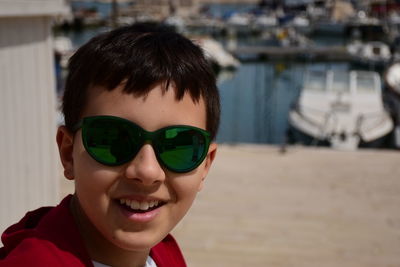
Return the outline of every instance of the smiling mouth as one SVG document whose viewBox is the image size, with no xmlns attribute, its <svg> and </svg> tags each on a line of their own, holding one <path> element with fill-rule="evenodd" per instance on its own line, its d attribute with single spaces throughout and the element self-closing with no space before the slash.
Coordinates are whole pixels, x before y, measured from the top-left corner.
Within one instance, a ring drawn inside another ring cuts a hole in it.
<svg viewBox="0 0 400 267">
<path fill-rule="evenodd" d="M 131 212 L 138 213 L 144 213 L 157 209 L 167 203 L 164 202 L 155 200 L 151 201 L 139 201 L 128 199 L 121 199 L 117 200 L 118 204 L 125 209 Z"/>
</svg>

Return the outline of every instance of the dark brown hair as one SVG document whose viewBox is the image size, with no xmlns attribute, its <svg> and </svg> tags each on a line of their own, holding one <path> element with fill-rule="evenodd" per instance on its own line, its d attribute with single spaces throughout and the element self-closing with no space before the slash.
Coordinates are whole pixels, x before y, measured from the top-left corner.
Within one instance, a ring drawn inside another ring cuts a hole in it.
<svg viewBox="0 0 400 267">
<path fill-rule="evenodd" d="M 176 96 L 179 101 L 187 91 L 194 101 L 199 101 L 202 96 L 206 107 L 206 129 L 211 132 L 212 138 L 216 136 L 219 124 L 220 112 L 219 94 L 217 89 L 215 76 L 209 63 L 206 59 L 201 48 L 188 39 L 166 27 L 146 24 L 135 24 L 130 26 L 119 28 L 95 37 L 78 49 L 69 61 L 68 72 L 62 106 L 66 127 L 71 131 L 79 121 L 88 99 L 88 90 L 95 86 L 101 86 L 111 91 L 123 82 L 125 84 L 124 91 L 139 96 L 148 94 L 152 87 L 157 84 L 162 83 L 167 91 L 169 83 L 176 87 Z"/>
</svg>

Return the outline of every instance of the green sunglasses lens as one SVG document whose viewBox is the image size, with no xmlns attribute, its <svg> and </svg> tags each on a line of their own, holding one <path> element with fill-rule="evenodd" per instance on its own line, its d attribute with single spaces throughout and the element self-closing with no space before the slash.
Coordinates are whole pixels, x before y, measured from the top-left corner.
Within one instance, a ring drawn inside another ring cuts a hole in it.
<svg viewBox="0 0 400 267">
<path fill-rule="evenodd" d="M 103 164 L 113 166 L 123 164 L 132 160 L 141 148 L 145 142 L 149 142 L 153 145 L 158 161 L 170 170 L 176 172 L 187 172 L 196 168 L 204 159 L 208 151 L 209 139 L 209 133 L 201 129 L 188 126 L 177 126 L 167 127 L 154 132 L 148 132 L 131 122 L 122 118 L 110 116 L 85 117 L 82 126 L 82 136 L 84 145 L 89 155 L 97 161 Z"/>
<path fill-rule="evenodd" d="M 88 119 L 84 125 L 83 132 L 85 146 L 88 152 L 93 158 L 101 163 L 108 165 L 120 165 L 130 160 L 137 152 L 140 148 L 140 144 L 139 129 L 132 129 L 132 126 L 122 121 L 116 120 L 112 118 L 104 118 L 100 119 Z"/>
<path fill-rule="evenodd" d="M 157 145 L 157 149 L 159 153 L 159 157 L 165 166 L 174 171 L 179 172 L 186 172 L 194 169 L 203 161 L 208 149 L 206 136 L 199 131 L 188 127 L 177 127 L 175 128 L 166 129 L 159 138 Z"/>
</svg>

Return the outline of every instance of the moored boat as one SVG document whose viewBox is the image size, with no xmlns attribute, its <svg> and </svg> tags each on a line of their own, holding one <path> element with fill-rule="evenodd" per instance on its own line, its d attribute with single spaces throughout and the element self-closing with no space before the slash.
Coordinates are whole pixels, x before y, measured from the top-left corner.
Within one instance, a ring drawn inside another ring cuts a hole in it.
<svg viewBox="0 0 400 267">
<path fill-rule="evenodd" d="M 384 75 L 385 85 L 387 89 L 385 95 L 385 100 L 388 107 L 392 116 L 393 120 L 395 124 L 395 129 L 393 135 L 393 146 L 400 150 L 400 62 L 395 62 L 390 65 L 387 68 Z"/>
<path fill-rule="evenodd" d="M 391 54 L 390 47 L 386 44 L 379 41 L 375 41 L 363 43 L 358 41 L 355 41 L 347 45 L 347 50 L 350 55 L 352 59 L 353 63 L 364 66 L 369 67 L 374 67 L 383 68 L 391 59 Z"/>
<path fill-rule="evenodd" d="M 380 147 L 385 138 L 393 130 L 393 122 L 389 114 L 385 109 L 382 101 L 381 86 L 381 82 L 379 74 L 375 72 L 365 71 L 350 71 L 348 72 L 329 71 L 325 72 L 307 72 L 304 84 L 298 100 L 289 114 L 289 122 L 295 135 L 298 133 L 305 136 L 315 144 L 326 144 L 339 149 L 353 150 L 359 147 Z"/>
</svg>

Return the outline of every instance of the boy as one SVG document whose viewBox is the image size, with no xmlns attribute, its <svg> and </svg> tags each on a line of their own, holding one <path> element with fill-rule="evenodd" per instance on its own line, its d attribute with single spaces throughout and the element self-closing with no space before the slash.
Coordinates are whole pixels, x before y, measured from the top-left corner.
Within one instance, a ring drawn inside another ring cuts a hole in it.
<svg viewBox="0 0 400 267">
<path fill-rule="evenodd" d="M 186 266 L 177 244 L 169 233 L 188 211 L 198 191 L 202 189 L 203 183 L 215 156 L 217 145 L 213 143 L 219 123 L 219 98 L 214 76 L 200 48 L 179 34 L 160 27 L 137 24 L 112 31 L 94 38 L 78 50 L 69 62 L 69 71 L 63 100 L 64 126 L 59 127 L 57 134 L 57 143 L 66 178 L 75 181 L 75 192 L 73 196 L 68 196 L 55 208 L 42 208 L 29 213 L 18 223 L 8 228 L 2 236 L 4 247 L 0 249 L 0 266 L 176 266 Z"/>
</svg>

